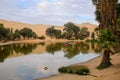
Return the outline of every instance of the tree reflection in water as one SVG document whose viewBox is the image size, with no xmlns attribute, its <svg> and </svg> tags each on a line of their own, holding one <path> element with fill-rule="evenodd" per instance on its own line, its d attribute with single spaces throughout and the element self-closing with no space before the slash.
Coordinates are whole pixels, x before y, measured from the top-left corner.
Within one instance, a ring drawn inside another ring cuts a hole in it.
<svg viewBox="0 0 120 80">
<path fill-rule="evenodd" d="M 89 47 L 89 45 L 83 42 L 79 42 L 81 43 L 74 43 L 74 44 L 63 47 L 63 51 L 65 52 L 65 57 L 69 58 L 68 59 L 72 58 L 77 55 L 81 53 L 86 54 L 84 53 L 88 53 Z"/>
<path fill-rule="evenodd" d="M 57 51 L 60 51 L 62 48 L 62 43 L 52 43 L 46 46 L 46 51 L 49 53 L 53 54 Z"/>
<path fill-rule="evenodd" d="M 62 43 L 53 43 L 49 44 L 41 43 L 30 43 L 32 44 L 27 43 L 15 44 L 0 46 L 0 62 L 4 62 L 5 59 L 10 56 L 14 56 L 14 54 L 21 55 L 21 54 L 24 55 L 30 54 L 33 50 L 37 48 L 39 49 L 39 46 L 37 45 L 41 45 L 41 47 L 46 47 L 45 51 L 46 50 L 48 54 L 50 54 L 54 55 L 55 53 L 55 52 L 59 51 L 63 51 L 64 53 L 64 57 L 68 58 L 69 59 L 70 59 L 81 53 L 81 54 L 85 54 L 89 53 L 89 50 L 92 49 L 93 51 L 93 52 L 97 53 L 95 52 L 99 53 L 100 51 L 99 47 L 95 44 L 97 43 L 93 43 L 89 44 L 91 43 L 81 42 L 75 42 L 70 44 Z"/>
<path fill-rule="evenodd" d="M 29 52 L 33 52 L 31 51 L 37 47 L 37 44 L 28 44 L 24 43 L 22 44 L 14 44 L 8 45 L 0 46 L 0 62 L 4 62 L 5 59 L 9 56 L 15 54 L 13 53 L 20 54 L 18 53 L 23 54 L 25 55 L 31 53 Z"/>
<path fill-rule="evenodd" d="M 79 54 L 82 53 L 82 54 L 87 54 L 91 46 L 90 43 L 86 43 L 86 42 L 77 42 L 78 43 L 66 44 L 66 43 L 52 43 L 46 46 L 46 50 L 48 53 L 55 54 L 56 51 L 60 51 L 60 50 L 63 50 L 64 53 L 65 53 L 64 57 L 68 58 L 69 59 L 73 58 L 75 56 Z M 95 43 L 92 43 L 92 50 L 96 50 L 96 48 L 95 48 Z M 94 47 L 94 48 L 93 47 Z M 94 48 L 95 48 L 95 49 Z"/>
</svg>

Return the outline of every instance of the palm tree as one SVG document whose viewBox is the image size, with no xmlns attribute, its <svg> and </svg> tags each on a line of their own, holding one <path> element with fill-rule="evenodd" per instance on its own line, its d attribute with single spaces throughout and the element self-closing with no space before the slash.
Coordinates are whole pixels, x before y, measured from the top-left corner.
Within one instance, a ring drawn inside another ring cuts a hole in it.
<svg viewBox="0 0 120 80">
<path fill-rule="evenodd" d="M 105 68 L 111 65 L 110 58 L 110 53 L 114 54 L 114 52 L 110 49 L 113 48 L 116 44 L 116 36 L 108 29 L 103 29 L 105 30 L 101 30 L 99 35 L 98 36 L 98 42 L 101 49 L 102 47 L 103 53 L 103 59 L 101 63 L 98 68 Z"/>
<path fill-rule="evenodd" d="M 101 20 L 101 12 L 100 14 L 101 8 L 101 0 L 92 0 L 93 3 L 96 7 L 95 15 L 96 17 L 97 22 L 98 20 L 99 25 L 99 29 L 103 28 L 102 27 Z"/>
<path fill-rule="evenodd" d="M 97 11 L 100 11 L 99 15 L 97 12 L 97 15 L 101 16 L 97 19 L 99 19 L 100 26 L 98 27 L 104 31 L 101 31 L 99 36 L 97 37 L 100 39 L 98 39 L 100 43 L 101 44 L 103 49 L 104 49 L 103 55 L 103 59 L 99 67 L 103 66 L 106 67 L 110 66 L 111 65 L 110 58 L 110 52 L 112 52 L 110 48 L 110 47 L 114 46 L 111 44 L 115 43 L 115 36 L 112 34 L 116 34 L 117 26 L 116 27 L 117 21 L 117 10 L 118 0 L 92 0 L 94 5 L 96 5 L 96 9 L 100 9 Z"/>
<path fill-rule="evenodd" d="M 116 29 L 117 29 L 116 25 L 117 19 L 117 6 L 118 0 L 92 0 L 93 4 L 96 6 L 96 10 L 95 15 L 96 13 L 96 19 L 100 24 L 99 25 L 99 29 L 105 29 L 105 28 L 109 29 L 113 32 L 115 33 Z"/>
<path fill-rule="evenodd" d="M 117 9 L 116 11 L 117 7 L 118 0 L 101 0 L 101 12 L 100 10 L 101 18 L 101 23 L 104 30 L 105 28 L 110 29 L 114 34 L 117 28 L 116 26 L 117 18 Z"/>
</svg>

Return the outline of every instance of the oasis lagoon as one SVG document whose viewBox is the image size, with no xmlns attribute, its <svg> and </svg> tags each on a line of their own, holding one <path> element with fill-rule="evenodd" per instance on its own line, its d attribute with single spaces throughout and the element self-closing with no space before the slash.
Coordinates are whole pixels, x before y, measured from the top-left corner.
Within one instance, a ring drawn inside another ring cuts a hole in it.
<svg viewBox="0 0 120 80">
<path fill-rule="evenodd" d="M 59 68 L 63 66 L 66 66 L 74 64 L 79 63 L 85 62 L 94 58 L 100 55 L 99 52 L 100 51 L 96 48 L 97 46 L 96 44 L 83 42 L 78 42 L 70 43 L 72 42 L 67 42 L 65 43 L 26 43 L 12 44 L 8 45 L 0 46 L 0 80 L 32 80 L 38 78 L 42 78 L 57 74 L 59 74 L 58 69 Z"/>
</svg>

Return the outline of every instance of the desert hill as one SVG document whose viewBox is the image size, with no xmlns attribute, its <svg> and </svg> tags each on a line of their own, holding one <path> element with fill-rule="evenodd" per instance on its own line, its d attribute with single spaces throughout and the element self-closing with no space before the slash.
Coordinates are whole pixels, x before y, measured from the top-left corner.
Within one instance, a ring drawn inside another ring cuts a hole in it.
<svg viewBox="0 0 120 80">
<path fill-rule="evenodd" d="M 4 27 L 9 28 L 13 28 L 13 31 L 17 29 L 21 29 L 25 27 L 30 28 L 35 32 L 36 32 L 38 36 L 42 36 L 42 35 L 46 36 L 46 39 L 50 39 L 45 35 L 45 30 L 49 27 L 54 26 L 52 25 L 37 24 L 29 24 L 17 22 L 4 20 L 0 19 L 0 23 L 4 24 Z M 83 23 L 81 24 L 76 24 L 77 26 L 82 27 L 87 27 L 90 32 L 90 33 L 94 31 L 94 29 L 98 26 L 93 24 L 87 23 Z M 63 30 L 64 26 L 55 26 L 55 29 L 62 30 Z"/>
</svg>

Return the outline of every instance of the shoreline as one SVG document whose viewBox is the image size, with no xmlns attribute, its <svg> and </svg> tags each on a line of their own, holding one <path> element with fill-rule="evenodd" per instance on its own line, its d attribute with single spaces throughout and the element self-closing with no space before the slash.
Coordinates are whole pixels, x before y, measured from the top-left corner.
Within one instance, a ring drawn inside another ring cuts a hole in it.
<svg viewBox="0 0 120 80">
<path fill-rule="evenodd" d="M 69 65 L 67 66 L 72 66 L 81 64 L 81 65 L 85 63 L 87 63 L 93 60 L 101 57 L 101 55 L 100 55 L 96 57 L 87 61 L 79 63 L 71 64 L 73 65 Z M 45 79 L 56 76 L 63 74 L 66 74 L 64 73 L 57 73 L 59 74 L 54 74 L 47 77 L 35 79 L 36 80 L 40 80 Z M 73 75 L 75 75 L 74 73 Z"/>
<path fill-rule="evenodd" d="M 90 72 L 91 75 L 84 76 L 82 76 L 74 74 L 62 74 L 64 73 L 57 74 L 40 79 L 42 78 L 33 79 L 36 80 L 119 80 L 120 78 L 120 61 L 119 63 L 120 59 L 120 55 L 118 54 L 113 55 L 111 57 L 111 61 L 113 65 L 105 69 L 101 70 L 97 70 L 96 67 L 100 64 L 102 57 L 103 56 L 99 56 L 85 62 L 73 64 L 71 65 L 83 65 L 87 66 L 90 70 L 91 74 Z M 0 46 L 5 45 L 20 43 L 33 43 L 48 42 L 48 43 L 51 42 L 49 43 L 53 42 L 51 43 L 62 42 L 67 42 L 72 40 L 53 40 L 55 39 L 51 40 L 38 40 L 40 39 L 33 40 L 29 39 L 31 40 L 23 40 L 17 41 L 13 41 L 3 42 L 5 43 L 1 42 L 0 41 Z M 73 40 L 73 42 L 82 42 L 84 41 L 78 40 Z M 94 76 L 93 76 L 92 75 L 96 75 Z M 95 76 L 97 76 L 96 78 Z"/>
<path fill-rule="evenodd" d="M 1 42 L 0 41 L 0 46 L 13 44 L 20 43 L 34 43 L 45 42 L 42 40 L 34 40 L 30 39 L 32 40 L 23 40 L 13 41 Z"/>
<path fill-rule="evenodd" d="M 10 41 L 4 42 L 0 41 L 0 46 L 13 44 L 20 43 L 36 43 L 45 42 L 49 43 L 50 41 L 50 43 L 63 42 L 83 42 L 83 40 L 73 40 L 59 39 L 53 39 L 47 40 L 33 39 L 25 39 L 27 40 L 22 40 Z"/>
<path fill-rule="evenodd" d="M 74 65 L 83 65 L 87 66 L 90 70 L 91 74 L 90 72 L 90 75 L 85 76 L 81 75 L 80 77 L 80 75 L 72 74 L 66 74 L 62 73 L 46 77 L 47 78 L 43 78 L 35 79 L 36 80 L 119 80 L 120 76 L 119 77 L 120 73 L 120 64 L 119 60 L 120 62 L 120 58 L 119 54 L 114 54 L 116 55 L 112 55 L 111 58 L 112 60 L 110 61 L 114 64 L 113 65 L 109 67 L 102 70 L 99 70 L 95 68 L 100 64 L 102 57 L 103 56 L 99 56 L 86 62 L 73 64 Z"/>
</svg>

